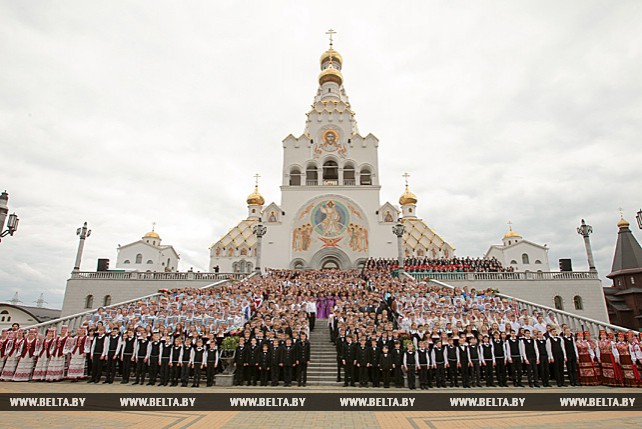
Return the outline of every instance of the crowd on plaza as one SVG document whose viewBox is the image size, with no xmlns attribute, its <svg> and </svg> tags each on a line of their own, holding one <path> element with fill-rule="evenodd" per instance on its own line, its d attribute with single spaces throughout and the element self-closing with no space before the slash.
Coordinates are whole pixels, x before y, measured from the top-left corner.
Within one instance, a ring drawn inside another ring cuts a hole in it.
<svg viewBox="0 0 642 429">
<path fill-rule="evenodd" d="M 404 269 L 408 272 L 422 274 L 449 272 L 514 272 L 514 267 L 503 267 L 500 261 L 495 258 L 478 258 L 464 257 L 460 258 L 456 257 L 448 258 L 412 257 L 408 257 L 404 259 Z M 379 269 L 385 267 L 392 271 L 399 268 L 399 264 L 398 259 L 374 258 L 369 258 L 366 262 L 365 269 Z"/>
<path fill-rule="evenodd" d="M 363 271 L 326 271 L 270 270 L 265 274 L 215 288 L 163 290 L 160 294 L 117 307 L 111 307 L 88 314 L 80 327 L 72 333 L 64 325 L 59 332 L 50 328 L 43 337 L 33 328 L 26 332 L 15 325 L 0 336 L 0 381 L 52 381 L 65 380 L 112 383 L 119 375 L 122 383 L 174 386 L 199 386 L 203 378 L 210 387 L 225 361 L 234 371 L 235 385 L 306 385 L 311 349 L 308 338 L 318 319 L 327 320 L 330 335 L 337 352 L 337 380 L 349 386 L 428 388 L 432 387 L 506 386 L 523 386 L 524 378 L 532 387 L 575 385 L 641 386 L 642 354 L 638 337 L 633 333 L 602 333 L 594 341 L 587 332 L 574 332 L 556 320 L 554 313 L 542 314 L 519 308 L 515 302 L 494 295 L 493 291 L 432 286 L 406 277 L 390 276 L 391 262 L 371 258 Z M 232 346 L 224 343 L 230 337 Z"/>
</svg>

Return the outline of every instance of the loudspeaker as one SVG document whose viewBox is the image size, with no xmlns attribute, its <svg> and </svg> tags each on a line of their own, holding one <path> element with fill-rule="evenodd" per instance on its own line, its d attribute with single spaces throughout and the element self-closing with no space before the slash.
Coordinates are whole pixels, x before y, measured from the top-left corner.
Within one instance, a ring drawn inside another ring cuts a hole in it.
<svg viewBox="0 0 642 429">
<path fill-rule="evenodd" d="M 559 259 L 559 268 L 561 272 L 571 272 L 572 270 L 572 260 L 570 259 Z"/>
<path fill-rule="evenodd" d="M 109 269 L 109 259 L 98 259 L 97 262 L 97 271 L 99 272 L 104 271 L 108 271 Z"/>
</svg>

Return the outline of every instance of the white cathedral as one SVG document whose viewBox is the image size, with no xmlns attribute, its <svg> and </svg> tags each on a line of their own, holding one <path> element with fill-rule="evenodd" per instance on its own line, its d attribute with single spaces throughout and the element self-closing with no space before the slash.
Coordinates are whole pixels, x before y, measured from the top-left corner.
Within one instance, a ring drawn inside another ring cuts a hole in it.
<svg viewBox="0 0 642 429">
<path fill-rule="evenodd" d="M 268 230 L 262 241 L 261 266 L 271 268 L 314 269 L 330 268 L 343 269 L 356 268 L 369 257 L 397 257 L 398 248 L 391 228 L 400 218 L 406 228 L 403 240 L 405 256 L 448 257 L 454 255 L 454 248 L 417 217 L 417 197 L 406 188 L 399 201 L 400 208 L 388 202 L 381 204 L 378 158 L 378 140 L 373 134 L 361 135 L 343 83 L 341 55 L 330 44 L 330 49 L 323 53 L 320 60 L 319 88 L 307 117 L 304 133 L 298 137 L 289 134 L 283 141 L 284 157 L 280 204 L 273 202 L 266 206 L 257 186 L 247 199 L 248 216 L 210 247 L 210 269 L 218 268 L 222 272 L 252 272 L 256 264 L 257 240 L 252 228 L 261 221 Z"/>
</svg>

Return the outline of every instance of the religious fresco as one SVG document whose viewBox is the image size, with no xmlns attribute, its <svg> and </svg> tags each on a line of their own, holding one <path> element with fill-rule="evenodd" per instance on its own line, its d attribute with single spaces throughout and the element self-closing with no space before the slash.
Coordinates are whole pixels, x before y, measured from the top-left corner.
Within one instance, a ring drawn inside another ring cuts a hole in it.
<svg viewBox="0 0 642 429">
<path fill-rule="evenodd" d="M 342 202 L 335 198 L 328 198 L 321 201 L 307 205 L 301 212 L 297 219 L 303 223 L 294 228 L 292 235 L 292 249 L 296 252 L 302 252 L 310 250 L 315 240 L 318 239 L 317 243 L 321 242 L 321 247 L 340 247 L 345 245 L 355 252 L 366 252 L 369 247 L 367 226 L 361 224 L 364 218 L 363 214 L 351 204 Z"/>
<path fill-rule="evenodd" d="M 334 152 L 338 153 L 341 157 L 345 158 L 347 153 L 346 146 L 340 142 L 340 136 L 338 131 L 334 129 L 327 129 L 322 132 L 321 138 L 322 142 L 315 144 L 313 151 L 315 159 L 320 157 L 324 152 L 334 153 Z"/>
</svg>

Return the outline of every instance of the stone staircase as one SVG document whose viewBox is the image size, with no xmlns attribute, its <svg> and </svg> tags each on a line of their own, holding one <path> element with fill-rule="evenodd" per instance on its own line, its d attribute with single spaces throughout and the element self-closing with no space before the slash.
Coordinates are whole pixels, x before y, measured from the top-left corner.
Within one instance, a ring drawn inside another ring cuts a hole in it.
<svg viewBox="0 0 642 429">
<path fill-rule="evenodd" d="M 310 334 L 311 356 L 311 362 L 308 368 L 308 386 L 338 386 L 342 384 L 336 382 L 336 351 L 335 346 L 330 340 L 330 333 L 327 324 L 327 319 L 316 319 L 315 328 Z"/>
</svg>

